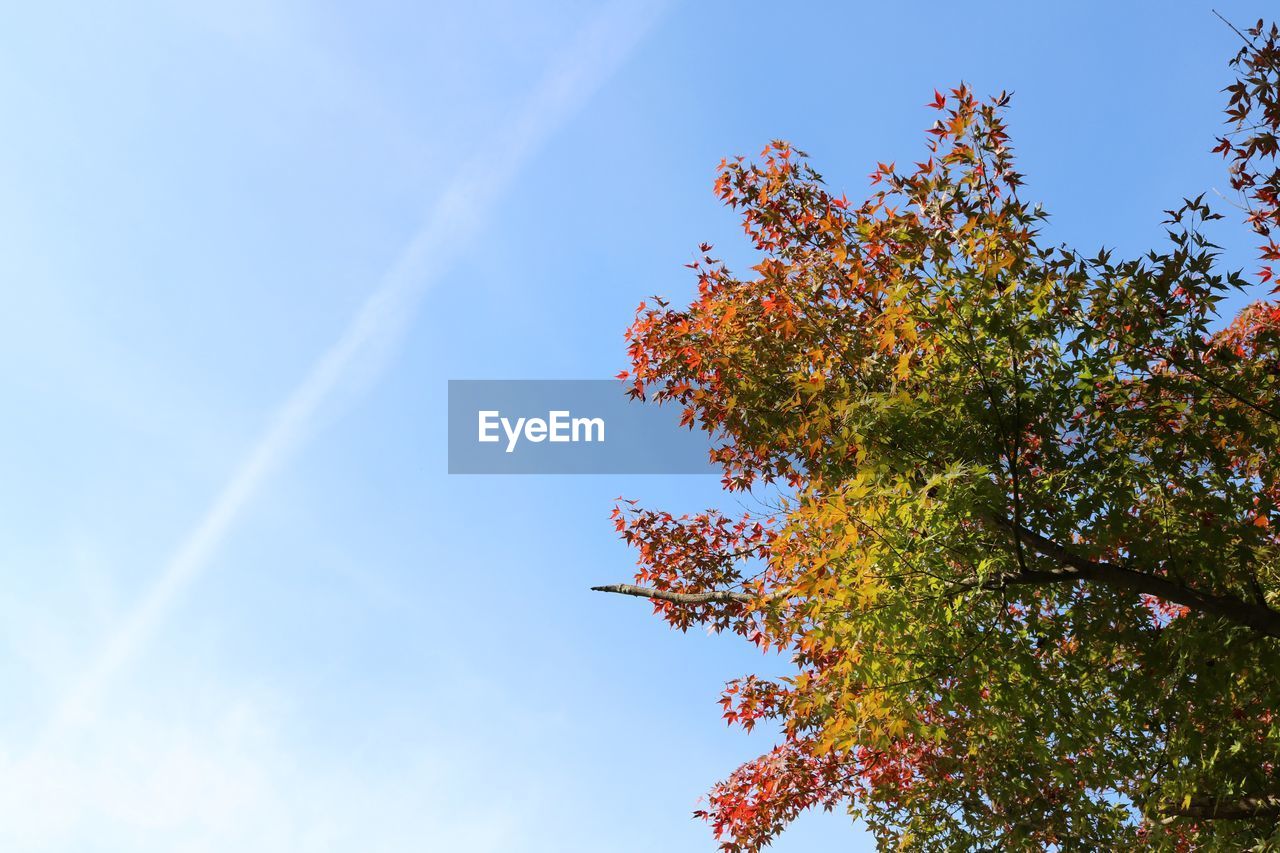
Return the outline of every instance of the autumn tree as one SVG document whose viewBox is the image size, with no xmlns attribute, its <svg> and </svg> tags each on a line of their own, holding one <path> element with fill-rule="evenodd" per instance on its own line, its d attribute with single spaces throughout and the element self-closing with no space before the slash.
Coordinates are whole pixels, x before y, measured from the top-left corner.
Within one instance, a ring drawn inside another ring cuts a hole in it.
<svg viewBox="0 0 1280 853">
<path fill-rule="evenodd" d="M 1249 274 L 1223 272 L 1204 226 L 1220 217 L 1199 197 L 1168 213 L 1168 244 L 1133 259 L 1081 252 L 1044 242 L 1045 213 L 1023 201 L 1003 118 L 1008 97 L 980 100 L 963 85 L 937 98 L 924 160 L 908 170 L 881 163 L 872 174 L 873 195 L 858 204 L 831 192 L 800 150 L 775 141 L 757 159 L 722 162 L 714 191 L 740 215 L 761 262 L 737 276 L 702 246 L 692 305 L 642 304 L 628 333 L 633 395 L 682 408 L 688 422 L 713 434 L 725 489 L 759 496 L 760 513 L 677 516 L 623 502 L 613 513 L 618 531 L 639 553 L 635 582 L 599 588 L 647 598 L 671 625 L 731 631 L 791 662 L 785 678 L 746 677 L 726 685 L 723 717 L 746 729 L 767 724 L 778 732 L 778 746 L 714 786 L 703 812 L 725 851 L 758 851 L 805 809 L 847 807 L 886 846 L 931 849 L 1273 849 L 1280 835 L 1280 303 L 1260 300 L 1228 321 L 1214 309 L 1229 291 L 1257 286 Z M 1266 263 L 1280 257 L 1280 176 L 1275 160 L 1280 119 L 1280 34 L 1258 23 L 1233 61 L 1226 130 L 1217 144 Z"/>
</svg>

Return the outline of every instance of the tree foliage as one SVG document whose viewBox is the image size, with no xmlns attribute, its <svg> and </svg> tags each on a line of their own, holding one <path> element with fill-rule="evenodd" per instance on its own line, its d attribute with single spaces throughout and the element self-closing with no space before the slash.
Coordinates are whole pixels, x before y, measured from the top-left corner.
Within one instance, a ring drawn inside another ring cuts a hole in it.
<svg viewBox="0 0 1280 853">
<path fill-rule="evenodd" d="M 725 851 L 757 851 L 804 809 L 846 807 L 886 845 L 910 848 L 1241 849 L 1280 844 L 1280 358 L 1280 303 L 1257 301 L 1226 323 L 1215 308 L 1229 291 L 1251 286 L 1242 274 L 1222 272 L 1203 228 L 1218 216 L 1199 197 L 1168 213 L 1168 244 L 1137 258 L 1085 254 L 1042 241 L 1045 213 L 1023 201 L 1003 118 L 1008 96 L 982 101 L 963 85 L 937 98 L 924 161 L 906 169 L 880 163 L 872 174 L 873 194 L 860 204 L 833 194 L 800 151 L 779 140 L 756 159 L 722 162 L 714 190 L 740 217 L 761 261 L 742 277 L 701 247 L 697 298 L 685 308 L 643 303 L 628 334 L 633 394 L 684 408 L 686 422 L 715 434 L 725 489 L 777 495 L 757 514 L 683 516 L 620 503 L 614 523 L 640 556 L 636 584 L 606 588 L 643 596 L 675 627 L 706 625 L 790 656 L 790 676 L 774 679 L 749 676 L 726 685 L 724 719 L 747 729 L 766 723 L 780 732 L 779 745 L 714 786 L 703 811 Z M 1267 262 L 1279 258 L 1280 178 L 1275 161 L 1280 120 L 1280 36 L 1259 23 L 1234 61 L 1227 129 L 1218 143 Z"/>
</svg>

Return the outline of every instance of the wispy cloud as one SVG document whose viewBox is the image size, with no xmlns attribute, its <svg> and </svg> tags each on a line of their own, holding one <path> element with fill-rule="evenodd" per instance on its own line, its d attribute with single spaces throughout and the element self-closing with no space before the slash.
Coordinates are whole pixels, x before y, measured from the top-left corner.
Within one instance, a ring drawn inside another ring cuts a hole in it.
<svg viewBox="0 0 1280 853">
<path fill-rule="evenodd" d="M 458 166 L 455 176 L 432 204 L 420 227 L 380 279 L 376 287 L 334 344 L 319 357 L 303 380 L 284 400 L 202 516 L 86 672 L 53 713 L 40 743 L 90 716 L 97 701 L 118 672 L 142 650 L 183 594 L 208 566 L 214 553 L 272 472 L 299 447 L 320 410 L 353 375 L 374 372 L 401 337 L 426 291 L 476 234 L 505 191 L 546 140 L 574 114 L 626 59 L 660 14 L 659 3 L 638 1 L 611 3 L 596 14 L 558 54 L 557 59 L 506 124 Z"/>
</svg>

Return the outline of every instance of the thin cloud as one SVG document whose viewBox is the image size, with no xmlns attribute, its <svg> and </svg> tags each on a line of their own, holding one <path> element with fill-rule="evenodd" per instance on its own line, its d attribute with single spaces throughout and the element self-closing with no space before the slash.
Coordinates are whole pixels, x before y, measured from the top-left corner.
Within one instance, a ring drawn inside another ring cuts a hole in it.
<svg viewBox="0 0 1280 853">
<path fill-rule="evenodd" d="M 87 672 L 51 716 L 42 741 L 66 727 L 84 720 L 116 674 L 138 655 L 183 594 L 208 566 L 210 559 L 270 474 L 301 444 L 321 408 L 357 371 L 369 372 L 371 361 L 390 352 L 405 330 L 425 292 L 475 234 L 501 196 L 534 154 L 590 97 L 626 59 L 660 15 L 660 4 L 640 1 L 612 3 L 593 17 L 564 50 L 509 121 L 467 160 L 428 211 L 423 222 L 338 339 L 317 361 L 301 383 L 288 395 L 205 512 Z"/>
</svg>

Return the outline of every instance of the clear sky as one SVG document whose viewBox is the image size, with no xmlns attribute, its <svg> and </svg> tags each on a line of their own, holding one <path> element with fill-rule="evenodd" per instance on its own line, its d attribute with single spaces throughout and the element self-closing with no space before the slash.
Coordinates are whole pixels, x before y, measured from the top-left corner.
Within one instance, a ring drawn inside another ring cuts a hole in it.
<svg viewBox="0 0 1280 853">
<path fill-rule="evenodd" d="M 770 746 L 771 733 L 726 730 L 715 701 L 726 678 L 777 665 L 728 638 L 670 632 L 638 601 L 588 593 L 590 584 L 630 579 L 632 560 L 606 519 L 618 493 L 681 511 L 726 504 L 709 477 L 448 477 L 443 445 L 447 378 L 604 378 L 625 366 L 622 334 L 637 301 L 654 292 L 685 298 L 694 284 L 684 265 L 702 239 L 745 258 L 735 218 L 710 193 L 715 163 L 781 136 L 810 153 L 831 184 L 857 198 L 875 161 L 921 159 L 932 91 L 967 79 L 981 92 L 1016 90 L 1010 125 L 1032 196 L 1052 211 L 1051 238 L 1136 253 L 1161 238 L 1160 210 L 1226 183 L 1221 161 L 1209 154 L 1235 38 L 1202 3 L 1019 4 L 655 2 L 306 3 L 277 0 L 6 4 L 0 47 L 0 390 L 0 849 L 28 851 L 710 851 L 709 830 L 688 815 L 710 783 Z M 870 841 L 840 814 L 805 817 L 777 851 L 870 849 Z M 1222 2 L 1218 10 L 1243 25 L 1265 12 L 1264 4 Z M 1249 264 L 1247 235 L 1221 228 L 1233 263 Z"/>
</svg>

